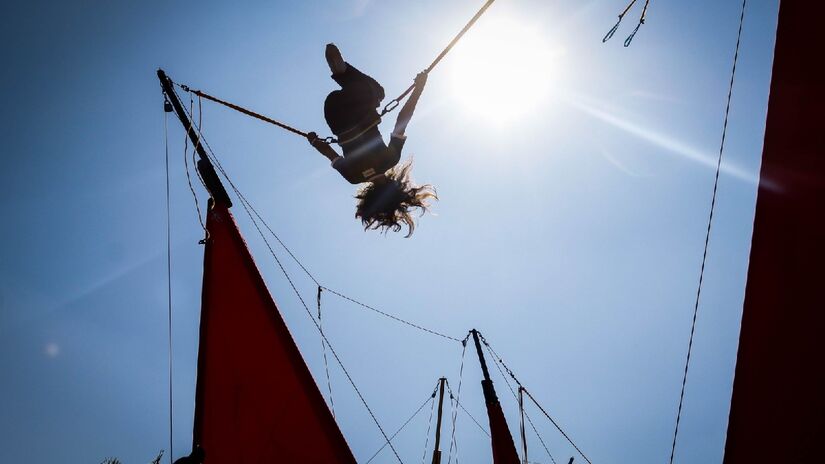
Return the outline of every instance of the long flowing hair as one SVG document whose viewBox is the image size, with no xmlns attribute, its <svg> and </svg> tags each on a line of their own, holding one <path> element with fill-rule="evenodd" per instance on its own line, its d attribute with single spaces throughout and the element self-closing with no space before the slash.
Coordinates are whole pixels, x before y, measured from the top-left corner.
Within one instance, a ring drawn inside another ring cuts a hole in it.
<svg viewBox="0 0 825 464">
<path fill-rule="evenodd" d="M 430 199 L 438 199 L 435 189 L 429 184 L 424 184 L 417 186 L 412 182 L 409 176 L 412 165 L 411 160 L 393 168 L 385 173 L 386 182 L 378 183 L 369 183 L 358 191 L 355 197 L 358 201 L 355 217 L 361 219 L 365 229 L 399 232 L 406 226 L 408 230 L 405 238 L 410 237 L 415 229 L 415 219 L 412 213 L 416 208 L 420 210 L 419 216 L 423 215 L 428 209 Z"/>
</svg>

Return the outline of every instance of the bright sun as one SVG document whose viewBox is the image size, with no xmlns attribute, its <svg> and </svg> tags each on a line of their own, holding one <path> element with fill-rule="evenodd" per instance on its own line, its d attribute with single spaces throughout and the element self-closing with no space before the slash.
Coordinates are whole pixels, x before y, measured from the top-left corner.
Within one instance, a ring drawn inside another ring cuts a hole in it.
<svg viewBox="0 0 825 464">
<path fill-rule="evenodd" d="M 514 122 L 534 110 L 547 97 L 556 77 L 558 52 L 551 49 L 538 31 L 516 21 L 493 20 L 478 23 L 456 46 L 452 62 L 452 94 L 470 113 L 484 118 L 498 125 Z"/>
</svg>

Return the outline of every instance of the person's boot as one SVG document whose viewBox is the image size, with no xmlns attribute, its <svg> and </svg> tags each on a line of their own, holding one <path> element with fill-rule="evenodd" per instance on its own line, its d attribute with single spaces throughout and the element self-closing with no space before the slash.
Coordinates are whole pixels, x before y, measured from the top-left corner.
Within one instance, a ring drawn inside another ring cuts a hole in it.
<svg viewBox="0 0 825 464">
<path fill-rule="evenodd" d="M 326 45 L 325 55 L 326 60 L 333 75 L 340 74 L 346 71 L 347 67 L 347 64 L 344 60 L 339 50 L 335 44 L 330 43 Z"/>
</svg>

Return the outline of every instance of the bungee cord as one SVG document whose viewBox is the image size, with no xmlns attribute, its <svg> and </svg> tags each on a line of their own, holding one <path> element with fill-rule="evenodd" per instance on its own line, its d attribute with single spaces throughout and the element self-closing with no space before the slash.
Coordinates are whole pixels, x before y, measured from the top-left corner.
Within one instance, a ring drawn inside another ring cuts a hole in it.
<svg viewBox="0 0 825 464">
<path fill-rule="evenodd" d="M 279 127 L 287 131 L 305 138 L 309 137 L 309 132 L 302 130 L 280 121 L 211 95 L 201 90 L 193 89 L 189 86 L 172 82 L 186 92 L 211 101 L 256 119 Z M 342 140 L 331 136 L 317 139 L 325 143 L 334 143 L 342 145 L 353 141 L 379 124 L 382 117 L 396 109 L 402 100 L 408 96 L 415 89 L 415 84 L 411 84 L 408 88 L 397 97 L 389 101 L 383 108 L 376 119 L 371 122 L 358 132 Z M 453 48 L 460 39 L 467 33 L 494 2 L 496 0 L 487 0 L 471 19 L 437 56 L 423 72 L 429 74 Z"/>
</svg>

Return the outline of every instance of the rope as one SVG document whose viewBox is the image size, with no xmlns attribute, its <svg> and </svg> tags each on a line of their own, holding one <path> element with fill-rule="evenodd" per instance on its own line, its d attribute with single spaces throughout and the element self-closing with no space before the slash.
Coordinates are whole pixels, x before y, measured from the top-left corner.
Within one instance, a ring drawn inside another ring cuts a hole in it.
<svg viewBox="0 0 825 464">
<path fill-rule="evenodd" d="M 533 422 L 529 415 L 526 412 L 525 415 L 531 427 L 546 453 L 551 460 L 552 464 L 556 464 L 556 462 L 548 447 L 544 441 L 542 437 L 538 432 Z M 573 458 L 571 458 L 570 464 Z"/>
<path fill-rule="evenodd" d="M 693 314 L 684 370 L 681 386 L 669 463 L 673 464 L 683 405 L 696 325 L 703 281 L 709 246 L 709 242 L 712 226 L 712 222 L 716 203 L 722 160 L 723 156 L 736 71 L 746 8 L 747 0 L 743 0 L 742 4 L 734 56 L 729 84 L 719 151 L 716 168 L 706 232 L 697 288 Z"/>
<path fill-rule="evenodd" d="M 306 138 L 308 137 L 308 133 L 295 128 L 287 124 L 278 121 L 240 106 L 220 99 L 204 92 L 200 90 L 193 90 L 185 85 L 179 85 L 180 88 L 187 92 L 190 92 L 198 96 L 222 105 L 246 115 L 250 116 L 256 119 L 272 124 L 288 131 Z"/>
<path fill-rule="evenodd" d="M 624 47 L 629 47 L 640 28 L 645 22 L 646 14 L 650 0 L 646 0 L 639 21 L 631 34 L 625 39 L 624 43 Z"/>
<path fill-rule="evenodd" d="M 487 0 L 484 4 L 471 19 L 440 53 L 430 65 L 426 68 L 424 72 L 429 74 L 451 50 L 455 45 L 478 20 L 492 4 L 496 0 Z M 401 94 L 386 105 L 382 111 L 382 116 L 396 108 L 401 100 L 407 96 L 415 87 L 415 84 L 412 84 Z"/>
<path fill-rule="evenodd" d="M 450 393 L 452 415 L 451 424 L 452 425 L 450 447 L 448 453 L 448 464 L 450 464 L 452 459 L 452 451 L 455 446 L 457 455 L 458 449 L 457 442 L 455 436 L 457 417 L 457 411 L 452 406 L 453 395 L 450 387 L 449 389 L 449 381 L 447 383 Z M 463 373 L 466 350 L 467 342 L 470 335 L 469 333 L 461 342 L 462 346 L 462 351 L 459 372 L 459 380 L 458 391 L 455 398 L 457 403 L 460 396 L 463 379 Z M 458 458 L 456 455 L 456 460 L 458 464 Z"/>
<path fill-rule="evenodd" d="M 426 437 L 424 447 L 422 458 L 422 464 L 425 464 L 426 460 L 426 457 L 428 449 L 429 439 L 432 426 L 432 420 L 435 407 L 435 400 L 431 404 L 431 408 L 430 415 L 428 419 L 428 426 L 427 431 L 425 437 Z"/>
<path fill-rule="evenodd" d="M 334 402 L 327 357 L 326 350 L 326 344 L 322 336 L 321 341 L 324 365 L 327 384 L 330 402 L 330 407 L 334 418 L 335 416 Z M 317 290 L 317 314 L 319 325 L 321 328 L 321 333 L 323 333 L 321 303 L 322 288 L 319 286 Z"/>
<path fill-rule="evenodd" d="M 490 437 L 490 434 L 476 418 L 456 399 L 456 403 L 464 413 L 468 415 L 470 418 L 484 434 Z M 452 390 L 448 387 L 448 391 L 452 396 Z"/>
<path fill-rule="evenodd" d="M 240 193 L 240 192 L 226 175 L 225 171 L 221 171 L 226 178 L 235 193 L 245 202 L 250 206 L 250 210 L 254 216 L 264 227 L 302 270 L 316 285 L 329 292 L 344 299 L 391 319 L 409 326 L 424 332 L 457 342 L 462 342 L 458 338 L 447 335 L 442 332 L 427 328 L 380 310 L 325 286 L 317 279 L 297 257 L 292 251 L 274 231 L 264 218 L 260 214 Z M 214 157 L 214 153 L 208 145 L 199 128 L 197 128 L 205 145 Z M 219 161 L 212 159 L 216 166 L 220 165 Z"/>
<path fill-rule="evenodd" d="M 524 392 L 533 402 L 539 409 L 551 422 L 564 437 L 575 449 L 583 458 L 588 464 L 592 464 L 588 457 L 584 454 L 581 450 L 570 438 L 566 433 L 556 422 L 549 414 L 538 402 L 527 389 L 522 387 Z"/>
<path fill-rule="evenodd" d="M 251 117 L 276 126 L 307 139 L 309 133 L 261 114 L 208 94 L 200 90 L 193 90 L 188 85 L 175 84 L 185 91 L 219 104 Z M 355 140 L 379 124 L 382 117 L 396 109 L 400 103 L 415 87 L 414 83 L 397 97 L 386 104 L 377 118 L 357 134 L 345 140 L 340 140 L 331 136 L 319 139 L 326 143 L 346 144 Z M 492 4 L 496 0 L 488 0 L 462 29 L 439 54 L 431 64 L 426 68 L 425 73 L 431 72 Z"/>
<path fill-rule="evenodd" d="M 329 142 L 333 142 L 341 145 L 349 143 L 357 139 L 372 129 L 380 123 L 382 117 L 396 109 L 400 103 L 408 94 L 414 90 L 416 84 L 411 84 L 408 88 L 397 97 L 389 101 L 384 107 L 377 118 L 355 135 L 345 140 L 335 139 L 328 137 L 323 141 Z M 496 0 L 488 0 L 462 29 L 439 54 L 431 64 L 423 72 L 429 74 L 451 50 L 455 45 L 478 20 L 483 14 L 492 4 Z"/>
<path fill-rule="evenodd" d="M 184 149 L 183 156 L 188 186 L 193 198 L 197 213 L 199 223 L 204 232 L 204 239 L 199 242 L 203 244 L 208 237 L 208 230 L 207 230 L 202 217 L 199 201 L 191 180 L 188 158 L 188 149 L 189 143 L 188 130 L 184 137 Z M 197 126 L 199 133 L 201 129 L 202 113 L 199 101 L 199 122 Z M 197 151 L 197 147 L 193 147 L 192 158 L 193 166 L 197 166 L 194 157 Z M 190 113 L 194 113 L 193 105 L 193 101 L 190 95 Z M 203 179 L 201 177 L 196 167 L 195 170 L 201 182 L 201 184 L 205 186 Z M 190 127 L 193 123 L 190 118 Z"/>
<path fill-rule="evenodd" d="M 333 294 L 358 305 L 391 319 L 419 330 L 434 335 L 450 340 L 458 342 L 463 342 L 459 339 L 431 329 L 426 328 L 417 324 L 408 321 L 380 310 L 340 293 L 325 286 L 320 287 Z"/>
<path fill-rule="evenodd" d="M 529 414 L 525 412 L 525 416 L 532 429 L 542 445 L 542 446 L 553 464 L 557 464 L 548 447 L 539 433 Z M 494 364 L 499 372 L 512 395 L 517 399 L 515 391 L 502 370 L 500 363 L 496 362 Z M 495 359 L 499 357 L 492 353 L 494 353 L 491 347 L 485 341 L 485 346 L 490 354 Z M 510 374 L 519 386 L 521 386 L 511 373 Z M 505 365 L 504 368 L 511 372 Z"/>
<path fill-rule="evenodd" d="M 452 454 L 453 444 L 455 448 L 455 456 L 456 464 L 459 464 L 458 447 L 457 439 L 455 437 L 456 424 L 457 420 L 458 409 L 454 403 L 455 398 L 451 396 L 450 401 L 450 405 L 452 421 L 451 425 L 452 429 L 451 438 L 451 446 L 450 451 L 448 455 L 448 464 L 451 462 L 453 456 Z"/>
<path fill-rule="evenodd" d="M 460 342 L 461 340 L 438 331 L 432 330 L 390 314 L 329 288 L 323 285 L 319 281 L 296 256 L 286 245 L 256 210 L 252 209 L 253 213 L 265 228 L 276 240 L 302 270 L 318 287 L 344 299 L 391 319 L 430 334 L 436 335 L 449 340 Z"/>
<path fill-rule="evenodd" d="M 419 413 L 426 405 L 426 404 L 432 402 L 434 405 L 434 399 L 436 395 L 437 387 L 418 408 L 402 425 L 390 438 L 390 440 L 394 439 L 398 435 Z M 373 460 L 387 445 L 388 442 L 382 445 L 371 457 L 370 459 L 365 462 L 368 464 L 373 461 Z"/>
<path fill-rule="evenodd" d="M 254 208 L 235 185 L 222 166 L 202 133 L 198 132 L 203 143 L 207 150 L 207 154 L 210 160 L 224 177 L 240 200 L 243 207 L 259 234 L 298 298 L 316 329 L 318 330 L 322 338 L 328 345 L 331 352 L 351 385 L 367 411 L 390 447 L 398 461 L 403 464 L 403 462 L 394 446 L 389 442 L 389 438 L 358 387 L 337 353 L 313 316 L 311 311 L 286 270 L 280 260 L 275 253 L 265 235 L 258 224 L 250 210 L 255 211 Z M 187 111 L 185 107 L 183 111 Z"/>
<path fill-rule="evenodd" d="M 167 100 L 164 104 L 164 127 L 165 161 L 166 199 L 166 226 L 167 258 L 167 302 L 168 306 L 167 313 L 168 349 L 168 369 L 169 383 L 168 387 L 169 399 L 169 444 L 170 452 L 169 456 L 170 464 L 172 463 L 173 449 L 173 382 L 172 378 L 173 372 L 172 337 L 172 294 L 171 271 L 171 204 L 169 162 L 168 121 L 168 112 L 171 111 L 171 105 Z"/>
<path fill-rule="evenodd" d="M 537 401 L 517 378 L 511 370 L 483 336 L 479 334 L 482 341 L 491 355 L 497 361 L 496 366 L 500 364 L 517 385 L 523 389 L 524 391 L 561 434 L 585 460 L 589 464 L 593 464 L 590 460 L 572 440 L 566 432 L 561 427 Z M 500 368 L 499 370 L 508 386 L 515 397 L 515 393 Z M 540 436 L 533 425 L 534 432 L 540 437 Z M 528 421 L 532 424 L 528 414 Z"/>
<path fill-rule="evenodd" d="M 251 203 L 249 208 L 257 219 L 308 277 L 321 289 L 326 290 L 333 294 L 391 319 L 422 331 L 453 341 L 460 342 L 458 338 L 452 337 L 431 329 L 429 329 L 385 312 L 324 286 L 320 282 L 297 257 L 292 251 L 281 239 L 255 208 L 251 208 Z M 236 194 L 240 194 L 238 189 L 227 178 Z M 197 130 L 203 140 L 200 124 L 197 128 Z M 204 139 L 205 146 L 209 146 L 208 145 Z M 244 197 L 243 202 L 248 202 Z M 214 154 L 210 147 L 209 151 Z M 197 197 L 195 196 L 197 208 Z M 198 208 L 200 218 L 200 209 Z M 194 189 L 192 191 L 194 196 Z"/>
<path fill-rule="evenodd" d="M 283 265 L 280 261 L 260 228 L 250 212 L 252 207 L 242 195 L 232 186 L 238 196 L 245 210 L 255 226 L 270 252 L 304 308 L 318 331 L 323 341 L 329 345 L 330 350 L 367 411 L 392 450 L 399 462 L 403 464 L 403 461 L 391 443 L 389 438 L 358 387 L 357 386 L 335 350 L 322 330 L 318 322 L 316 321 L 303 298 Z M 224 170 L 219 168 L 223 175 L 229 180 Z"/>
<path fill-rule="evenodd" d="M 612 28 L 607 33 L 603 38 L 602 41 L 604 43 L 611 39 L 617 31 L 624 17 L 636 2 L 636 0 L 631 0 L 621 13 L 618 16 L 618 20 Z M 649 6 L 650 0 L 646 0 L 638 23 L 632 33 L 628 36 L 624 42 L 624 47 L 629 47 L 639 29 L 645 22 L 646 14 Z"/>
<path fill-rule="evenodd" d="M 525 415 L 523 397 L 523 393 L 524 389 L 520 385 L 518 392 L 519 392 L 518 399 L 519 409 L 520 415 L 519 428 L 521 441 L 523 452 L 522 460 L 524 464 L 528 464 L 528 450 L 526 433 L 525 428 Z"/>
</svg>

